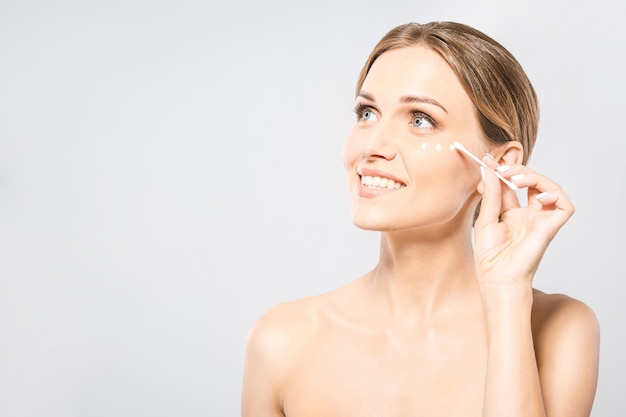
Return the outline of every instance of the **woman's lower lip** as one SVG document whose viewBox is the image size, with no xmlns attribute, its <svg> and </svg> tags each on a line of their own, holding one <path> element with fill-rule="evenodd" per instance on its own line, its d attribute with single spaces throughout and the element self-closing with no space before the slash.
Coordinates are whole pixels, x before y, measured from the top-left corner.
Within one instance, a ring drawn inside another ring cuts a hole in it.
<svg viewBox="0 0 626 417">
<path fill-rule="evenodd" d="M 393 192 L 398 191 L 397 189 L 391 189 L 379 187 L 371 187 L 363 185 L 361 182 L 358 182 L 356 188 L 357 194 L 359 197 L 370 198 L 376 197 L 389 194 Z"/>
</svg>

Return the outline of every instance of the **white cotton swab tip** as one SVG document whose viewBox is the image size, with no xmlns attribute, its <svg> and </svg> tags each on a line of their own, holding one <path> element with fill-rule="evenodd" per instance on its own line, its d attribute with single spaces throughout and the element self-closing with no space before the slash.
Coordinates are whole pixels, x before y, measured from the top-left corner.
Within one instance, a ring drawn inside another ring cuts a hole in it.
<svg viewBox="0 0 626 417">
<path fill-rule="evenodd" d="M 475 161 L 480 165 L 486 168 L 491 170 L 485 163 L 469 151 L 461 144 L 458 142 L 454 142 L 452 145 L 453 147 L 468 156 Z M 497 177 L 509 187 L 513 190 L 518 190 L 518 187 L 513 183 L 502 176 L 496 171 L 492 170 Z"/>
</svg>

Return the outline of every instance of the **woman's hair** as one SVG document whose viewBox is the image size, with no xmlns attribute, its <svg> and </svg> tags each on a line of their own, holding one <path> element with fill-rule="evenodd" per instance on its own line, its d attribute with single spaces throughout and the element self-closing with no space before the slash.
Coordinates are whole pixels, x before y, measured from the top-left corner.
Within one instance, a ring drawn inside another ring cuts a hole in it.
<svg viewBox="0 0 626 417">
<path fill-rule="evenodd" d="M 463 24 L 452 22 L 433 22 L 425 24 L 410 23 L 399 26 L 388 32 L 379 42 L 371 53 L 359 76 L 356 88 L 358 94 L 371 67 L 377 58 L 385 52 L 392 49 L 421 45 L 439 53 L 456 74 L 476 109 L 483 132 L 488 139 L 496 143 L 502 143 L 513 140 L 519 141 L 524 148 L 523 164 L 527 162 L 536 141 L 539 118 L 539 112 L 536 94 L 522 67 L 509 51 L 497 42 L 480 31 Z"/>
</svg>

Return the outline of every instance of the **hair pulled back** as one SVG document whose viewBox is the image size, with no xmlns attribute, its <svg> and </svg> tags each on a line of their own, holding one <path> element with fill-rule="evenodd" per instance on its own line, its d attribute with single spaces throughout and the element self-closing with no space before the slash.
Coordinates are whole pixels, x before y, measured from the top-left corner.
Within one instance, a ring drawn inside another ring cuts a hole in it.
<svg viewBox="0 0 626 417">
<path fill-rule="evenodd" d="M 524 150 L 523 163 L 527 162 L 536 141 L 539 119 L 539 112 L 536 94 L 527 76 L 519 63 L 508 50 L 487 35 L 469 26 L 454 22 L 431 22 L 426 24 L 410 23 L 398 26 L 389 31 L 378 43 L 372 51 L 360 73 L 356 88 L 358 94 L 371 67 L 378 57 L 389 50 L 403 47 L 424 46 L 439 53 L 455 73 L 476 109 L 482 130 L 488 140 L 498 144 L 514 140 L 520 142 Z"/>
</svg>

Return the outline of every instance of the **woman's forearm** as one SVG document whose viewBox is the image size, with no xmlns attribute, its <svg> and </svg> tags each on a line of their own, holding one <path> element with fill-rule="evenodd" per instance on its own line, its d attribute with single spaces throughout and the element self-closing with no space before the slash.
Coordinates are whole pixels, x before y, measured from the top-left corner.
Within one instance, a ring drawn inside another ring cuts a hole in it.
<svg viewBox="0 0 626 417">
<path fill-rule="evenodd" d="M 531 322 L 531 314 L 533 298 L 531 288 L 481 288 L 482 299 L 487 328 L 488 342 L 488 354 L 483 411 L 483 417 L 546 417 L 544 406 L 533 342 Z"/>
</svg>

